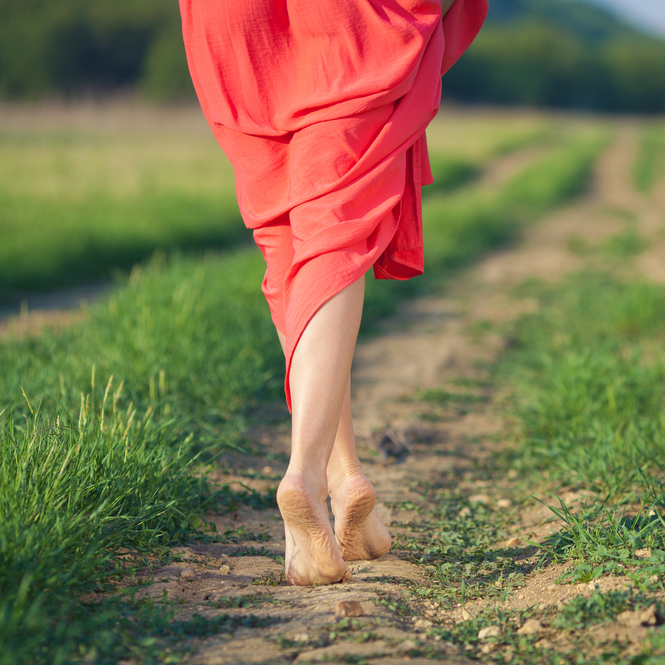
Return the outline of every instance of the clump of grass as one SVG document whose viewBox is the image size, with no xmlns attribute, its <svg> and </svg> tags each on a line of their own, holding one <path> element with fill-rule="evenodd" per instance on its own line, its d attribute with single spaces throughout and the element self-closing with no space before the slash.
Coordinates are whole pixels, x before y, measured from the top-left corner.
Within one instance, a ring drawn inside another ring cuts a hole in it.
<svg viewBox="0 0 665 665">
<path fill-rule="evenodd" d="M 127 408 L 131 402 L 140 414 L 150 409 L 158 422 L 169 422 L 182 440 L 193 434 L 196 447 L 212 446 L 214 451 L 239 444 L 248 407 L 258 399 L 275 399 L 281 394 L 283 359 L 260 287 L 264 266 L 259 252 L 241 252 L 223 257 L 209 256 L 206 260 L 176 259 L 170 262 L 156 261 L 132 275 L 125 287 L 115 291 L 107 301 L 89 310 L 91 320 L 58 333 L 4 343 L 0 360 L 0 404 L 13 409 L 15 414 L 27 412 L 22 390 L 48 414 L 60 413 L 61 422 L 68 424 L 79 405 L 81 392 L 90 392 L 97 403 L 101 400 L 107 379 L 114 375 L 115 385 L 124 384 L 118 407 Z"/>
<path fill-rule="evenodd" d="M 437 193 L 448 192 L 467 184 L 479 177 L 481 170 L 477 164 L 461 156 L 443 155 L 434 153 L 430 158 L 432 173 L 434 181 L 432 185 L 428 186 L 423 189 L 423 196 L 428 197 Z"/>
<path fill-rule="evenodd" d="M 523 424 L 525 441 L 515 461 L 524 468 L 545 468 L 559 480 L 607 494 L 634 487 L 646 488 L 659 477 L 665 444 L 664 400 L 665 359 L 658 349 L 665 332 L 665 290 L 660 286 L 641 283 L 622 284 L 602 275 L 584 274 L 568 281 L 564 287 L 540 287 L 539 296 L 544 306 L 540 312 L 522 318 L 516 328 L 511 348 L 499 370 L 517 389 L 519 414 Z"/>
<path fill-rule="evenodd" d="M 7 412 L 0 419 L 0 608 L 0 662 L 63 662 L 67 649 L 57 636 L 67 635 L 68 616 L 79 594 L 101 589 L 110 575 L 124 572 L 114 558 L 122 550 L 144 555 L 155 549 L 190 537 L 197 532 L 193 518 L 207 507 L 207 481 L 190 472 L 197 459 L 191 454 L 191 441 L 177 442 L 165 424 L 154 421 L 151 411 L 141 416 L 133 409 L 118 411 L 118 394 L 109 390 L 100 406 L 94 406 L 90 396 L 85 396 L 76 422 L 66 425 L 37 412 L 16 422 Z M 43 661 L 49 642 L 55 645 L 53 653 Z"/>
<path fill-rule="evenodd" d="M 531 294 L 540 298 L 541 310 L 522 318 L 515 329 L 513 343 L 499 367 L 499 376 L 513 386 L 521 431 L 516 448 L 511 454 L 511 464 L 539 486 L 542 472 L 547 472 L 550 486 L 591 491 L 584 505 L 570 506 L 560 498 L 545 500 L 564 528 L 543 543 L 543 555 L 577 562 L 578 567 L 571 572 L 571 580 L 578 581 L 607 573 L 627 574 L 632 570 L 663 571 L 660 553 L 665 546 L 663 537 L 665 428 L 664 409 L 665 356 L 662 352 L 662 342 L 665 337 L 665 290 L 662 286 L 640 282 L 622 283 L 604 275 L 590 273 L 574 276 L 562 285 L 531 287 Z M 637 550 L 651 551 L 651 558 L 635 558 Z"/>
<path fill-rule="evenodd" d="M 661 125 L 651 125 L 643 131 L 639 144 L 639 150 L 633 166 L 633 184 L 638 191 L 648 193 L 653 187 L 656 180 L 665 170 L 665 161 L 662 157 L 665 153 L 665 131 Z"/>
<path fill-rule="evenodd" d="M 608 237 L 603 244 L 604 251 L 611 256 L 619 258 L 628 258 L 639 254 L 648 247 L 648 242 L 643 236 L 633 229 L 614 234 Z"/>
</svg>

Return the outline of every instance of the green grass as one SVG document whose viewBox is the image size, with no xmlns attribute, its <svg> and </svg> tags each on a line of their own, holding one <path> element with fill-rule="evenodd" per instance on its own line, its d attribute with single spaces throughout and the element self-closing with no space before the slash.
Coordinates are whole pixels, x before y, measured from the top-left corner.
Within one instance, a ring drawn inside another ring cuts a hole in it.
<svg viewBox="0 0 665 665">
<path fill-rule="evenodd" d="M 500 371 L 520 382 L 518 406 L 525 433 L 525 444 L 518 462 L 524 468 L 547 468 L 552 476 L 600 492 L 615 492 L 640 487 L 646 492 L 660 477 L 665 443 L 664 396 L 662 387 L 665 376 L 665 357 L 660 350 L 665 334 L 665 288 L 647 283 L 621 283 L 603 275 L 585 274 L 570 279 L 563 287 L 534 286 L 532 292 L 545 306 L 540 313 L 522 319 L 515 330 L 511 351 Z"/>
<path fill-rule="evenodd" d="M 138 554 L 196 535 L 195 516 L 214 501 L 220 508 L 236 500 L 226 492 L 213 493 L 201 476 L 202 466 L 193 456 L 198 450 L 206 460 L 222 450 L 241 445 L 249 407 L 281 398 L 283 360 L 259 286 L 263 269 L 261 255 L 253 249 L 230 254 L 202 258 L 157 258 L 136 271 L 106 301 L 90 309 L 90 320 L 58 333 L 2 343 L 0 356 L 1 490 L 2 502 L 0 540 L 6 573 L 0 620 L 1 662 L 64 662 L 78 643 L 87 654 L 108 648 L 95 637 L 94 616 L 87 628 L 69 618 L 82 616 L 73 609 L 80 593 L 102 587 L 115 571 L 107 567 L 120 548 Z M 471 185 L 452 194 L 431 196 L 424 209 L 430 276 L 418 286 L 369 282 L 364 327 L 393 310 L 398 300 L 424 286 L 430 288 L 454 269 L 468 263 L 490 248 L 515 237 L 520 228 L 582 190 L 605 137 L 584 132 L 510 180 L 498 191 Z M 129 633 L 135 653 L 150 653 L 151 647 Z"/>
<path fill-rule="evenodd" d="M 638 153 L 633 166 L 633 184 L 638 191 L 648 193 L 652 190 L 657 180 L 662 178 L 665 173 L 665 130 L 661 124 L 653 124 L 644 130 L 640 140 Z"/>
<path fill-rule="evenodd" d="M 509 343 L 487 380 L 471 385 L 504 394 L 500 408 L 512 427 L 512 443 L 465 466 L 465 489 L 459 489 L 459 469 L 445 472 L 435 481 L 413 483 L 422 498 L 400 507 L 417 513 L 401 526 L 394 548 L 422 567 L 430 581 L 409 586 L 403 598 L 389 600 L 405 616 L 419 616 L 423 601 L 433 602 L 447 612 L 481 598 L 492 602 L 488 607 L 469 606 L 471 617 L 453 626 L 433 626 L 428 636 L 455 644 L 471 656 L 492 662 L 522 664 L 658 663 L 665 648 L 661 629 L 656 629 L 631 653 L 620 643 L 595 644 L 588 631 L 595 626 L 612 623 L 620 612 L 642 610 L 655 604 L 662 615 L 665 572 L 665 416 L 665 288 L 648 282 L 623 282 L 602 273 L 581 273 L 558 284 L 527 283 L 516 289 L 515 296 L 537 299 L 538 308 L 512 324 Z M 623 578 L 631 586 L 576 596 L 560 604 L 517 610 L 495 604 L 515 596 L 539 566 L 551 563 L 568 563 L 557 584 L 589 584 L 603 577 Z M 548 505 L 564 528 L 537 543 L 496 547 L 511 534 L 524 537 L 519 525 L 529 494 Z M 421 402 L 449 409 L 462 400 L 482 400 L 482 394 L 458 391 L 451 387 L 425 391 L 414 397 Z M 491 482 L 492 496 L 510 496 L 514 508 L 502 509 L 470 499 L 474 481 Z M 520 635 L 517 630 L 529 617 L 539 620 L 543 627 L 538 635 Z M 582 492 L 583 501 L 568 504 L 561 497 L 565 492 Z M 500 632 L 491 638 L 479 638 L 478 631 L 491 625 Z M 411 655 L 427 656 L 423 645 Z"/>
<path fill-rule="evenodd" d="M 168 125 L 160 133 L 158 120 L 157 129 L 53 131 L 35 131 L 28 133 L 4 133 L 0 135 L 0 225 L 3 241 L 0 245 L 0 300 L 7 300 L 18 291 L 47 290 L 93 280 L 108 280 L 114 271 L 128 268 L 152 255 L 155 251 L 200 250 L 209 247 L 227 247 L 250 238 L 249 232 L 243 227 L 235 198 L 232 169 L 210 134 L 175 132 Z M 194 116 L 189 120 L 195 124 L 198 119 Z"/>
</svg>

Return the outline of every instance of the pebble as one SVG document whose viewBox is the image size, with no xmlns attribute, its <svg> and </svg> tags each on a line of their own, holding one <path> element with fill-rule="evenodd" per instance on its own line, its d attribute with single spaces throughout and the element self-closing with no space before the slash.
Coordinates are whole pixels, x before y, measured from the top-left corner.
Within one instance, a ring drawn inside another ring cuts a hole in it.
<svg viewBox="0 0 665 665">
<path fill-rule="evenodd" d="M 537 619 L 528 619 L 516 632 L 521 635 L 529 635 L 536 634 L 542 631 L 544 628 L 543 624 Z"/>
<path fill-rule="evenodd" d="M 415 649 L 419 646 L 415 641 L 411 640 L 406 640 L 398 645 L 398 651 L 403 652 L 407 652 Z"/>
<path fill-rule="evenodd" d="M 462 612 L 462 617 L 464 621 L 467 621 L 471 619 L 472 617 L 472 615 L 465 609 L 463 609 Z"/>
<path fill-rule="evenodd" d="M 180 579 L 185 580 L 192 580 L 194 579 L 198 576 L 193 568 L 189 568 L 182 570 L 180 573 Z"/>
<path fill-rule="evenodd" d="M 506 541 L 505 546 L 509 548 L 514 547 L 518 547 L 522 546 L 523 542 L 522 541 L 519 537 L 512 537 Z"/>
<path fill-rule="evenodd" d="M 359 602 L 355 601 L 338 601 L 335 607 L 335 615 L 342 617 L 354 617 L 363 616 L 364 612 Z"/>
<path fill-rule="evenodd" d="M 488 626 L 481 629 L 478 633 L 478 639 L 486 639 L 490 637 L 495 637 L 501 635 L 501 630 L 499 626 Z"/>
<path fill-rule="evenodd" d="M 512 507 L 512 501 L 509 499 L 503 498 L 505 499 L 499 499 L 496 504 L 498 508 L 508 508 Z"/>
<path fill-rule="evenodd" d="M 481 652 L 485 654 L 489 654 L 493 649 L 494 648 L 493 645 L 489 644 L 486 644 L 481 647 Z"/>
<path fill-rule="evenodd" d="M 228 564 L 224 564 L 219 567 L 219 571 L 223 574 L 229 574 L 230 572 L 230 567 Z"/>
<path fill-rule="evenodd" d="M 490 497 L 485 494 L 478 494 L 470 496 L 468 499 L 470 503 L 490 504 Z"/>
<path fill-rule="evenodd" d="M 625 611 L 616 616 L 617 621 L 629 627 L 648 626 L 653 626 L 659 624 L 659 617 L 655 605 L 652 605 L 645 610 Z"/>
<path fill-rule="evenodd" d="M 272 474 L 273 470 L 271 466 L 264 466 L 262 470 L 262 475 L 268 475 Z"/>
<path fill-rule="evenodd" d="M 304 632 L 293 635 L 292 640 L 296 642 L 308 642 L 309 640 L 309 634 Z"/>
<path fill-rule="evenodd" d="M 635 557 L 639 559 L 647 559 L 651 558 L 651 550 L 649 549 L 637 549 L 634 553 Z"/>
<path fill-rule="evenodd" d="M 546 589 L 551 591 L 557 589 L 558 585 L 554 584 L 551 584 L 546 587 Z"/>
<path fill-rule="evenodd" d="M 659 577 L 656 573 L 648 578 L 650 583 L 654 584 L 658 582 L 659 581 Z"/>
<path fill-rule="evenodd" d="M 471 510 L 467 507 L 463 507 L 459 512 L 459 516 L 462 517 L 466 517 L 470 515 L 471 514 Z"/>
<path fill-rule="evenodd" d="M 431 620 L 419 618 L 415 622 L 414 627 L 415 629 L 424 630 L 431 628 L 434 624 Z"/>
</svg>

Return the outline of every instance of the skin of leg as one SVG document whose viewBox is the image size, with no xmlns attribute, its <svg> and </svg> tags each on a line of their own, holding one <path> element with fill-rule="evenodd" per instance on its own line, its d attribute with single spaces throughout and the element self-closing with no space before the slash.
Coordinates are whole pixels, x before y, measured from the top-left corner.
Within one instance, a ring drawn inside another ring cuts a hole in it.
<svg viewBox="0 0 665 665">
<path fill-rule="evenodd" d="M 328 584 L 346 579 L 351 575 L 342 558 L 328 518 L 326 499 L 328 494 L 327 469 L 339 424 L 361 317 L 364 294 L 364 275 L 329 300 L 314 315 L 300 338 L 292 359 L 290 375 L 292 406 L 292 445 L 290 463 L 277 491 L 277 500 L 285 525 L 286 544 L 285 563 L 287 581 L 297 585 Z"/>
<path fill-rule="evenodd" d="M 361 463 L 357 455 L 355 436 L 352 422 L 350 381 L 348 381 L 337 432 L 327 471 L 328 487 L 333 512 L 335 516 L 335 536 L 344 561 L 366 560 L 380 557 L 390 549 L 391 537 L 378 515 L 376 508 L 376 494 L 373 486 L 363 472 Z"/>
<path fill-rule="evenodd" d="M 350 377 L 347 382 L 333 446 L 326 470 L 328 492 L 331 497 L 333 512 L 335 516 L 335 537 L 343 559 L 348 561 L 377 558 L 389 550 L 391 539 L 375 508 L 375 490 L 364 474 L 357 453 L 351 413 Z M 285 336 L 278 330 L 279 339 L 283 349 L 285 348 Z"/>
</svg>

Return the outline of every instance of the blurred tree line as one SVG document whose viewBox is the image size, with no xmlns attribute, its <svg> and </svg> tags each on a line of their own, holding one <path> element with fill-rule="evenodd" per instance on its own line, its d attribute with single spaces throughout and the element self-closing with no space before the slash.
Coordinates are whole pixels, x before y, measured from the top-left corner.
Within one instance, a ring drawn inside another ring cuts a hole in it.
<svg viewBox="0 0 665 665">
<path fill-rule="evenodd" d="M 444 79 L 444 96 L 453 101 L 528 105 L 629 112 L 665 112 L 665 42 L 636 31 L 597 7 L 570 0 L 491 0 L 488 22 L 473 46 Z M 158 101 L 178 100 L 194 95 L 185 60 L 177 1 L 169 0 L 0 0 L 0 98 L 23 99 L 105 93 L 121 89 L 136 89 L 145 96 Z"/>
<path fill-rule="evenodd" d="M 596 7 L 566 0 L 490 0 L 490 15 L 487 23 L 468 52 L 444 79 L 444 95 L 458 101 L 469 102 L 528 105 L 624 112 L 665 112 L 665 41 L 644 34 L 628 26 Z"/>
<path fill-rule="evenodd" d="M 157 100 L 170 100 L 194 95 L 188 74 L 181 34 L 178 0 L 0 0 L 0 97 L 7 99 L 31 99 L 57 95 L 64 96 L 103 93 L 119 89 L 136 87 L 147 96 Z"/>
</svg>

